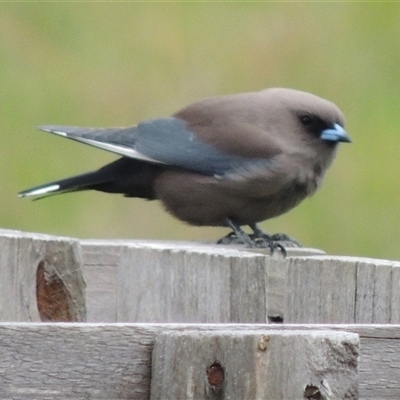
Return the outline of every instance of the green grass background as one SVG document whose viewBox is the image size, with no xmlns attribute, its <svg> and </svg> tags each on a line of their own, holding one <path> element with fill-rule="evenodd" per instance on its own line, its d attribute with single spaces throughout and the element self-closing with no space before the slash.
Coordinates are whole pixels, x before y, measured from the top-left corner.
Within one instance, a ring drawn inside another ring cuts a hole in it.
<svg viewBox="0 0 400 400">
<path fill-rule="evenodd" d="M 111 154 L 35 130 L 39 124 L 61 124 L 95 126 L 117 126 L 132 125 L 147 118 L 166 116 L 189 103 L 208 96 L 255 90 L 275 86 L 290 87 L 312 92 L 336 102 L 347 116 L 347 129 L 353 139 L 353 144 L 341 146 L 336 161 L 328 172 L 321 191 L 287 214 L 261 224 L 267 232 L 286 232 L 308 246 L 321 248 L 330 253 L 400 259 L 400 172 L 400 3 L 278 3 L 245 2 L 241 3 L 118 3 L 0 3 L 0 126 L 1 130 L 0 165 L 1 196 L 0 227 L 79 237 L 108 238 L 140 238 L 181 240 L 216 239 L 227 233 L 227 229 L 189 227 L 166 214 L 159 203 L 91 192 L 65 195 L 36 202 L 16 198 L 17 191 L 42 183 L 97 168 L 116 158 Z"/>
</svg>

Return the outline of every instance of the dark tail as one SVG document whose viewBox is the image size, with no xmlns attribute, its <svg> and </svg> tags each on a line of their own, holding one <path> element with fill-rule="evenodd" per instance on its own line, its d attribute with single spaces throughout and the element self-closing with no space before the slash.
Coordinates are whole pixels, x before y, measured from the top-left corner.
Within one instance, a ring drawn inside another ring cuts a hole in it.
<svg viewBox="0 0 400 400">
<path fill-rule="evenodd" d="M 22 191 L 17 195 L 20 197 L 39 196 L 35 199 L 40 199 L 52 195 L 85 190 L 96 190 L 111 193 L 120 193 L 128 197 L 136 197 L 150 199 L 156 199 L 153 187 L 154 180 L 162 167 L 133 159 L 123 157 L 103 167 L 98 170 L 37 186 L 33 188 Z"/>
</svg>

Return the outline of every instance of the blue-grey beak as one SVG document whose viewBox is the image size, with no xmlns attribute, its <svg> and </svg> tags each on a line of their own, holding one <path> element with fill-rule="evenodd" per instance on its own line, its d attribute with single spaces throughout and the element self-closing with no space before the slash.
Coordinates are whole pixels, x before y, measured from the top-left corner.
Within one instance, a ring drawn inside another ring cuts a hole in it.
<svg viewBox="0 0 400 400">
<path fill-rule="evenodd" d="M 320 138 L 324 140 L 336 142 L 351 142 L 351 139 L 347 132 L 340 125 L 335 123 L 333 126 L 333 128 L 329 128 L 322 131 Z"/>
</svg>

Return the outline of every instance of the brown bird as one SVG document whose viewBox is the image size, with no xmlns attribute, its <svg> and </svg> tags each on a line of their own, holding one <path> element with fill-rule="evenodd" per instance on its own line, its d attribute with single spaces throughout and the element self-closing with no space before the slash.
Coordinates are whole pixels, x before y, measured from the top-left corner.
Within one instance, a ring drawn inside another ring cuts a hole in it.
<svg viewBox="0 0 400 400">
<path fill-rule="evenodd" d="M 53 182 L 20 192 L 19 197 L 34 196 L 44 197 L 54 194 L 91 189 L 111 193 L 121 193 L 128 197 L 138 197 L 150 200 L 159 199 L 170 213 L 179 219 L 193 225 L 231 227 L 238 241 L 252 247 L 261 242 L 272 249 L 276 246 L 272 238 L 260 230 L 256 223 L 286 213 L 316 191 L 333 160 L 338 142 L 351 142 L 350 138 L 344 129 L 344 116 L 336 105 L 312 94 L 290 89 L 273 88 L 256 92 L 222 96 L 201 100 L 182 109 L 170 117 L 144 121 L 135 126 L 126 128 L 90 128 L 59 126 L 43 126 L 38 129 L 56 134 L 119 154 L 123 157 L 95 171 Z M 255 234 L 250 236 L 241 229 L 241 225 L 249 225 Z"/>
</svg>

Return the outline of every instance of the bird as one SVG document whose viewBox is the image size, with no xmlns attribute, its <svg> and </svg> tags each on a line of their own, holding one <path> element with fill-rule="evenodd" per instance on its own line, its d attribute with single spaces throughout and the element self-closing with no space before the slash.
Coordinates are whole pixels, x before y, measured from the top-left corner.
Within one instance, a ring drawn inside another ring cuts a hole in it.
<svg viewBox="0 0 400 400">
<path fill-rule="evenodd" d="M 235 241 L 249 247 L 268 247 L 273 251 L 277 246 L 278 239 L 263 232 L 258 224 L 262 221 L 282 215 L 313 194 L 320 186 L 326 171 L 334 159 L 338 143 L 352 141 L 345 129 L 344 114 L 334 103 L 310 93 L 289 88 L 268 88 L 260 91 L 217 96 L 197 101 L 166 117 L 146 120 L 130 127 L 100 128 L 48 125 L 37 127 L 42 130 L 114 153 L 122 157 L 94 171 L 44 184 L 20 192 L 19 197 L 33 196 L 41 198 L 56 194 L 88 190 L 122 194 L 127 197 L 160 200 L 167 212 L 182 221 L 195 226 L 221 226 L 231 228 L 232 233 L 218 243 Z M 242 226 L 249 226 L 253 232 L 250 236 L 243 230 Z"/>
</svg>

